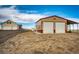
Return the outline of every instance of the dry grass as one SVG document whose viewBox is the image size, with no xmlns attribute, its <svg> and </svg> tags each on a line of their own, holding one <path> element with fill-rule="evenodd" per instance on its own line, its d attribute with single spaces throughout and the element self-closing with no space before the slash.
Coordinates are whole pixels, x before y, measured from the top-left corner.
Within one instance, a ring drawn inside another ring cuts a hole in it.
<svg viewBox="0 0 79 59">
<path fill-rule="evenodd" d="M 50 54 L 48 53 L 52 54 L 53 53 L 55 54 L 58 53 L 56 54 L 60 53 L 58 54 L 63 53 L 70 53 L 68 54 L 75 53 L 79 53 L 79 33 L 73 33 L 59 34 L 37 34 L 31 31 L 26 32 L 28 31 L 18 34 L 15 36 L 11 38 L 10 38 L 5 42 L 0 44 L 0 53 L 27 53 L 32 54 L 30 53 L 39 54 Z"/>
</svg>

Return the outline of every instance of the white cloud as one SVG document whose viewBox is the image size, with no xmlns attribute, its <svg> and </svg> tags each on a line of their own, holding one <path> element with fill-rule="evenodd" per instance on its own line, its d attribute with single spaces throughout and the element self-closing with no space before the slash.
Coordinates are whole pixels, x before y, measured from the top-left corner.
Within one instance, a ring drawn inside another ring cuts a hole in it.
<svg viewBox="0 0 79 59">
<path fill-rule="evenodd" d="M 0 15 L 3 15 L 10 16 L 10 15 L 18 13 L 18 10 L 15 9 L 16 6 L 12 6 L 8 8 L 7 7 L 5 8 L 0 8 Z"/>
<path fill-rule="evenodd" d="M 38 19 L 46 16 L 47 15 L 35 14 L 29 14 L 25 13 L 27 14 L 23 13 L 20 13 L 19 10 L 16 10 L 16 6 L 12 6 L 8 8 L 1 8 L 0 11 L 0 15 L 7 17 L 6 21 L 7 19 L 11 19 L 17 22 L 29 22 L 38 20 Z M 29 12 L 37 12 L 35 11 L 26 11 Z M 4 20 L 4 19 L 3 18 L 3 20 Z M 2 21 L 2 20 L 1 19 L 1 21 Z"/>
<path fill-rule="evenodd" d="M 12 7 L 0 8 L 0 15 L 9 17 L 11 19 L 18 22 L 20 21 L 27 22 L 36 21 L 41 18 L 46 17 L 50 14 L 52 13 L 54 15 L 58 15 L 62 12 L 46 12 L 43 14 L 36 14 L 32 13 L 34 14 L 21 13 L 20 14 L 19 10 L 16 10 L 16 6 L 10 6 Z M 66 18 L 68 19 L 79 22 L 79 19 L 75 18 Z M 34 11 L 31 10 L 29 11 L 25 11 L 28 12 L 38 12 L 36 11 L 32 10 Z M 6 20 L 7 20 L 7 19 L 6 18 Z"/>
<path fill-rule="evenodd" d="M 20 19 L 25 22 L 27 21 L 28 22 L 33 22 L 34 20 L 34 22 L 40 19 L 41 18 L 46 17 L 46 15 L 36 14 L 19 14 L 15 16 L 15 18 Z"/>
<path fill-rule="evenodd" d="M 10 6 L 12 7 L 0 8 L 0 16 L 3 16 L 3 20 L 2 18 L 0 18 L 0 21 L 4 21 L 4 20 L 11 19 L 12 16 L 18 13 L 19 13 L 18 10 L 15 9 L 16 6 Z"/>
</svg>

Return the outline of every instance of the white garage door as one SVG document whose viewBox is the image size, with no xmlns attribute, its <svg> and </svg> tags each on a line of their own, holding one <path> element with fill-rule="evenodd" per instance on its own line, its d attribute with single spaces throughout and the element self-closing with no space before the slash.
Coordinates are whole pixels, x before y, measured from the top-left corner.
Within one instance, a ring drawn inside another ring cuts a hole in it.
<svg viewBox="0 0 79 59">
<path fill-rule="evenodd" d="M 5 26 L 4 25 L 3 30 L 11 30 L 11 27 Z"/>
<path fill-rule="evenodd" d="M 43 22 L 43 33 L 54 33 L 53 26 L 53 22 Z"/>
<path fill-rule="evenodd" d="M 13 27 L 12 30 L 17 30 L 18 28 L 17 27 Z"/>
<path fill-rule="evenodd" d="M 56 33 L 65 33 L 65 23 L 55 23 L 56 25 L 55 24 L 56 28 Z"/>
<path fill-rule="evenodd" d="M 17 30 L 17 27 L 15 26 L 5 26 L 4 25 L 3 30 Z"/>
<path fill-rule="evenodd" d="M 14 26 L 13 25 L 12 30 L 17 30 L 18 28 L 18 26 Z"/>
</svg>

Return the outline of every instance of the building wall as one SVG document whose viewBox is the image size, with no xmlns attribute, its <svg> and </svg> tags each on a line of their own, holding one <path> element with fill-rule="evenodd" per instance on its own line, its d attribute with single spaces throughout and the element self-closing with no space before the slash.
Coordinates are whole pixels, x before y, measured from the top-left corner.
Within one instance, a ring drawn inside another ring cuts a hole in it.
<svg viewBox="0 0 79 59">
<path fill-rule="evenodd" d="M 36 23 L 36 29 L 37 31 L 42 33 L 42 25 L 41 21 L 40 21 Z"/>
<path fill-rule="evenodd" d="M 36 23 L 36 28 L 38 32 L 41 32 L 42 33 L 43 32 L 43 22 L 53 22 L 56 23 L 56 22 L 63 22 L 63 23 L 67 24 L 67 21 L 63 19 L 56 17 L 45 18 L 40 20 Z M 66 28 L 65 28 L 65 31 L 66 31 Z M 65 26 L 65 27 L 67 27 Z"/>
</svg>

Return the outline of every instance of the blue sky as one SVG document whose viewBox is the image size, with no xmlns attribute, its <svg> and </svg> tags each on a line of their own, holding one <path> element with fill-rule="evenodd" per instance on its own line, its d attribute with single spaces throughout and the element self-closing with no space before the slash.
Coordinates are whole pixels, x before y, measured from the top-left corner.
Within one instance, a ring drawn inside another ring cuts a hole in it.
<svg viewBox="0 0 79 59">
<path fill-rule="evenodd" d="M 13 5 L 15 6 L 9 5 L 3 5 L 1 6 L 0 7 L 0 21 L 4 21 L 8 19 L 10 19 L 18 23 L 23 25 L 23 28 L 31 28 L 35 27 L 35 22 L 41 18 L 55 15 L 66 18 L 70 20 L 77 21 L 79 21 L 79 6 L 77 5 Z"/>
<path fill-rule="evenodd" d="M 50 6 L 48 5 L 42 5 L 44 6 L 40 5 L 33 6 L 31 5 L 32 6 L 29 5 L 27 6 L 17 6 L 16 10 L 17 9 L 22 10 L 34 11 L 38 11 L 35 13 L 40 13 L 41 14 L 47 12 L 52 12 L 52 13 L 48 15 L 53 15 L 53 13 L 54 11 L 54 14 L 61 15 L 59 13 L 65 14 L 66 16 L 73 17 L 79 17 L 78 14 L 79 16 L 79 6 L 77 6 L 71 5 L 73 6 L 65 5 L 60 6 L 62 5 L 57 6 L 59 5 L 53 5 L 55 6 L 51 5 Z M 23 12 L 25 13 L 25 11 L 20 11 Z M 56 12 L 57 12 L 57 13 L 56 14 Z"/>
</svg>

